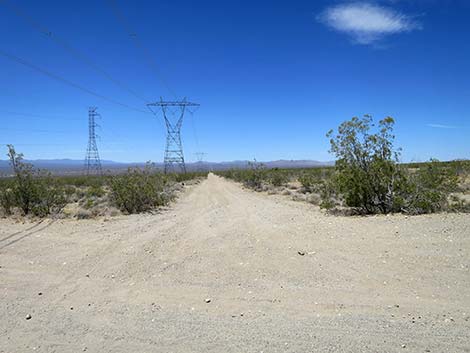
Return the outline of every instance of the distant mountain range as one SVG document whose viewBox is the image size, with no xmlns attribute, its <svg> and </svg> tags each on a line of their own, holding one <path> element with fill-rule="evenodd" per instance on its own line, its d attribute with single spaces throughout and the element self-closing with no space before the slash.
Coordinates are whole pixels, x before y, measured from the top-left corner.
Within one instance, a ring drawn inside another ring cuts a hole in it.
<svg viewBox="0 0 470 353">
<path fill-rule="evenodd" d="M 46 160 L 41 159 L 37 160 L 25 160 L 25 162 L 33 164 L 37 168 L 46 169 L 56 174 L 76 174 L 81 172 L 83 168 L 84 160 L 60 159 L 56 159 Z M 248 168 L 250 161 L 240 161 L 216 162 L 200 162 L 186 163 L 187 171 L 202 170 L 212 170 L 243 169 Z M 279 160 L 275 161 L 260 162 L 267 168 L 308 168 L 334 165 L 334 162 L 322 162 L 311 160 Z M 140 167 L 146 165 L 143 162 L 129 163 L 116 162 L 107 160 L 101 160 L 103 170 L 117 171 L 137 166 Z M 7 174 L 11 171 L 9 161 L 5 160 L 0 160 L 0 173 Z M 157 168 L 163 168 L 163 163 L 155 163 Z"/>
</svg>

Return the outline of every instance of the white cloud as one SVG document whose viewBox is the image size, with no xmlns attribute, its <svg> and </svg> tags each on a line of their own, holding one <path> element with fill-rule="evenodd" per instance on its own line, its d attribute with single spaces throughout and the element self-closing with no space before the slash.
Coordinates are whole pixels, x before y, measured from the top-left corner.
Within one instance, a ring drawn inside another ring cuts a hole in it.
<svg viewBox="0 0 470 353">
<path fill-rule="evenodd" d="M 359 44 L 371 44 L 381 39 L 387 35 L 405 32 L 420 28 L 420 25 L 409 16 L 391 8 L 365 2 L 348 3 L 341 4 L 327 8 L 324 12 L 319 15 L 318 20 L 330 27 L 338 31 L 343 32 L 349 35 Z"/>
<path fill-rule="evenodd" d="M 459 127 L 455 126 L 439 124 L 427 124 L 426 126 L 433 128 L 448 129 L 456 129 Z"/>
</svg>

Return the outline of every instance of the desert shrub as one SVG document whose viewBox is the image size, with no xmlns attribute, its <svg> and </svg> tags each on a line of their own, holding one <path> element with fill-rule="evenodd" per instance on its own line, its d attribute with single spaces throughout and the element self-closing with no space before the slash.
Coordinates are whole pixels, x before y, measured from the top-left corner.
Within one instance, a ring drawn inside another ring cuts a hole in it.
<svg viewBox="0 0 470 353">
<path fill-rule="evenodd" d="M 338 197 L 336 193 L 337 185 L 333 179 L 331 179 L 322 184 L 322 186 L 320 190 L 320 200 L 319 206 L 324 209 L 329 210 L 333 209 L 336 205 L 335 199 L 339 198 Z"/>
<path fill-rule="evenodd" d="M 76 187 L 72 185 L 64 185 L 63 188 L 64 194 L 65 192 L 66 197 L 71 197 L 76 194 Z"/>
<path fill-rule="evenodd" d="M 257 190 L 261 189 L 262 185 L 263 185 L 263 181 L 267 179 L 267 174 L 265 166 L 261 163 L 256 162 L 256 160 L 253 162 L 249 162 L 249 169 L 244 171 L 243 175 L 243 182 L 246 186 Z"/>
<path fill-rule="evenodd" d="M 30 213 L 34 204 L 38 197 L 37 184 L 34 179 L 34 170 L 32 165 L 28 163 L 23 163 L 23 154 L 17 154 L 13 146 L 9 145 L 9 149 L 8 156 L 10 160 L 10 164 L 14 173 L 14 177 L 12 185 L 12 191 L 16 206 L 20 208 L 25 215 Z"/>
<path fill-rule="evenodd" d="M 271 169 L 268 173 L 268 182 L 274 186 L 281 186 L 286 185 L 289 181 L 289 176 L 287 171 L 278 169 L 279 168 L 273 168 L 275 169 Z"/>
<path fill-rule="evenodd" d="M 444 168 L 436 161 L 432 161 L 413 173 L 398 164 L 399 151 L 394 149 L 393 118 L 388 117 L 378 122 L 378 131 L 370 132 L 374 126 L 371 117 L 367 115 L 360 119 L 356 117 L 341 124 L 336 134 L 331 131 L 326 136 L 330 137 L 331 151 L 337 158 L 334 175 L 322 194 L 323 200 L 322 205 L 327 208 L 332 207 L 332 195 L 340 196 L 346 206 L 355 208 L 364 213 L 388 213 L 393 212 L 426 213 L 440 211 L 446 208 L 448 196 L 455 188 L 457 182 L 455 171 L 451 168 Z"/>
<path fill-rule="evenodd" d="M 315 192 L 320 190 L 320 188 L 324 181 L 320 173 L 322 171 L 318 169 L 316 170 L 311 170 L 302 172 L 298 178 L 298 180 L 301 184 L 304 191 L 307 192 Z"/>
<path fill-rule="evenodd" d="M 225 176 L 238 182 L 244 183 L 248 178 L 249 180 L 249 174 L 253 173 L 251 172 L 253 171 L 239 169 L 235 170 L 236 169 L 231 169 L 233 170 L 228 171 Z"/>
<path fill-rule="evenodd" d="M 448 206 L 451 211 L 455 212 L 466 213 L 470 213 L 470 203 L 462 199 L 455 195 L 453 195 L 450 199 L 449 206 Z"/>
<path fill-rule="evenodd" d="M 101 185 L 95 184 L 96 185 L 92 185 L 87 189 L 86 193 L 87 197 L 100 197 L 104 196 L 106 192 L 105 191 Z"/>
<path fill-rule="evenodd" d="M 179 182 L 183 182 L 199 178 L 206 178 L 208 174 L 208 172 L 187 172 L 185 173 L 177 173 L 167 174 L 167 178 L 172 181 Z"/>
<path fill-rule="evenodd" d="M 163 174 L 156 172 L 155 167 L 148 163 L 144 169 L 136 168 L 131 168 L 124 174 L 109 177 L 109 184 L 111 191 L 111 197 L 113 201 L 120 210 L 129 214 L 145 212 L 168 203 L 170 196 L 166 191 L 167 179 Z"/>
<path fill-rule="evenodd" d="M 233 169 L 226 171 L 217 172 L 217 174 L 226 178 L 242 183 L 247 187 L 252 188 L 256 190 L 262 190 L 263 182 L 268 181 L 268 172 L 263 164 L 255 161 L 253 162 L 248 162 L 248 169 Z"/>
<path fill-rule="evenodd" d="M 36 180 L 36 198 L 33 203 L 32 212 L 35 216 L 45 217 L 51 214 L 59 212 L 66 204 L 66 199 L 64 190 L 62 186 L 58 184 L 56 179 L 52 177 L 49 173 L 44 172 L 40 172 Z"/>
<path fill-rule="evenodd" d="M 302 169 L 279 169 L 281 168 L 266 169 L 264 165 L 255 161 L 248 164 L 248 169 L 234 169 L 223 171 L 217 171 L 217 175 L 243 183 L 245 186 L 250 187 L 256 190 L 263 190 L 267 183 L 277 187 L 284 186 L 289 183 L 290 180 L 299 180 L 303 187 L 304 191 L 313 192 L 319 192 L 321 184 L 331 176 L 333 172 L 333 168 L 329 167 Z M 295 189 L 295 184 L 288 187 Z"/>
<path fill-rule="evenodd" d="M 15 206 L 15 199 L 14 194 L 9 184 L 3 183 L 0 187 L 0 206 L 2 209 L 5 215 L 11 215 L 12 211 L 12 210 Z"/>
<path fill-rule="evenodd" d="M 320 204 L 322 200 L 320 196 L 321 195 L 315 194 L 310 194 L 306 199 L 308 202 L 314 205 L 320 205 Z"/>
<path fill-rule="evenodd" d="M 336 135 L 331 131 L 326 135 L 330 138 L 331 152 L 337 157 L 336 166 L 336 173 L 330 186 L 332 190 L 323 194 L 327 197 L 331 191 L 341 194 L 347 206 L 360 209 L 366 213 L 387 213 L 399 210 L 402 205 L 399 185 L 403 178 L 403 174 L 397 163 L 398 152 L 393 149 L 393 137 L 392 133 L 394 121 L 391 117 L 385 118 L 379 122 L 379 130 L 375 133 L 369 132 L 373 126 L 371 116 L 366 115 L 361 119 L 355 117 L 341 124 Z M 325 204 L 330 206 L 329 201 L 325 199 Z"/>
<path fill-rule="evenodd" d="M 309 191 L 311 191 L 316 183 L 317 181 L 311 174 L 307 173 L 302 173 L 298 178 L 298 179 L 302 186 L 304 190 Z"/>
<path fill-rule="evenodd" d="M 470 176 L 470 161 L 468 160 L 454 160 L 456 161 L 451 161 L 446 163 L 450 169 L 452 169 L 455 174 L 460 177 L 466 176 Z"/>
<path fill-rule="evenodd" d="M 7 196 L 10 206 L 18 207 L 24 215 L 32 214 L 37 216 L 44 217 L 63 208 L 65 204 L 65 198 L 63 189 L 50 174 L 37 170 L 30 164 L 23 161 L 23 155 L 17 153 L 12 145 L 8 145 L 9 151 L 8 155 L 14 175 Z"/>
<path fill-rule="evenodd" d="M 449 195 L 457 189 L 458 181 L 457 173 L 455 169 L 445 165 L 436 160 L 431 160 L 430 162 L 423 165 L 414 173 L 410 175 L 406 194 L 408 197 L 404 200 L 405 207 L 409 212 L 416 213 L 431 213 L 441 211 L 448 209 L 449 203 Z"/>
<path fill-rule="evenodd" d="M 79 209 L 77 213 L 76 214 L 76 218 L 81 220 L 85 219 L 89 219 L 93 217 L 92 212 L 86 209 Z"/>
<path fill-rule="evenodd" d="M 78 188 L 81 187 L 103 187 L 107 181 L 105 176 L 95 175 L 75 175 L 73 176 L 64 176 L 56 177 L 57 181 L 60 185 L 67 186 L 73 185 Z"/>
<path fill-rule="evenodd" d="M 95 201 L 92 199 L 90 198 L 88 198 L 83 201 L 82 206 L 87 210 L 91 209 L 95 204 Z"/>
</svg>

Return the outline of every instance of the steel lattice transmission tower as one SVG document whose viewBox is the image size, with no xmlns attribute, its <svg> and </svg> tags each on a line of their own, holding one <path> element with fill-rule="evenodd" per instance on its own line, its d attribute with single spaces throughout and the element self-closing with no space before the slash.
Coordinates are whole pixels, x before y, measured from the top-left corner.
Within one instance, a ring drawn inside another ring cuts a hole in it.
<svg viewBox="0 0 470 353">
<path fill-rule="evenodd" d="M 156 107 L 161 108 L 167 131 L 166 140 L 166 145 L 164 159 L 164 173 L 175 172 L 178 167 L 180 172 L 186 173 L 186 169 L 181 138 L 181 130 L 185 112 L 191 108 L 189 107 L 196 107 L 200 104 L 188 102 L 185 97 L 182 101 L 165 101 L 161 98 L 159 102 L 146 104 L 155 115 L 156 113 L 151 107 Z"/>
<path fill-rule="evenodd" d="M 96 112 L 97 108 L 95 107 L 89 107 L 89 137 L 86 155 L 85 160 L 85 171 L 86 175 L 102 175 L 102 168 L 97 145 L 96 140 L 97 137 L 96 128 L 100 126 L 96 123 L 96 119 L 101 116 Z"/>
</svg>

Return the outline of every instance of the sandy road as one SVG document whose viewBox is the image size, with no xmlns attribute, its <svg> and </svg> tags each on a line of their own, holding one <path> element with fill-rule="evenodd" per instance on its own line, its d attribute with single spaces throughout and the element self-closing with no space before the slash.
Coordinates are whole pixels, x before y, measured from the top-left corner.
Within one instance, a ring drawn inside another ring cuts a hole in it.
<svg viewBox="0 0 470 353">
<path fill-rule="evenodd" d="M 326 216 L 313 206 L 245 190 L 236 184 L 211 175 L 206 181 L 188 189 L 172 207 L 155 215 L 143 215 L 84 221 L 67 220 L 45 221 L 38 224 L 0 220 L 0 352 L 324 352 L 470 352 L 470 217 L 466 215 L 351 217 Z"/>
</svg>

